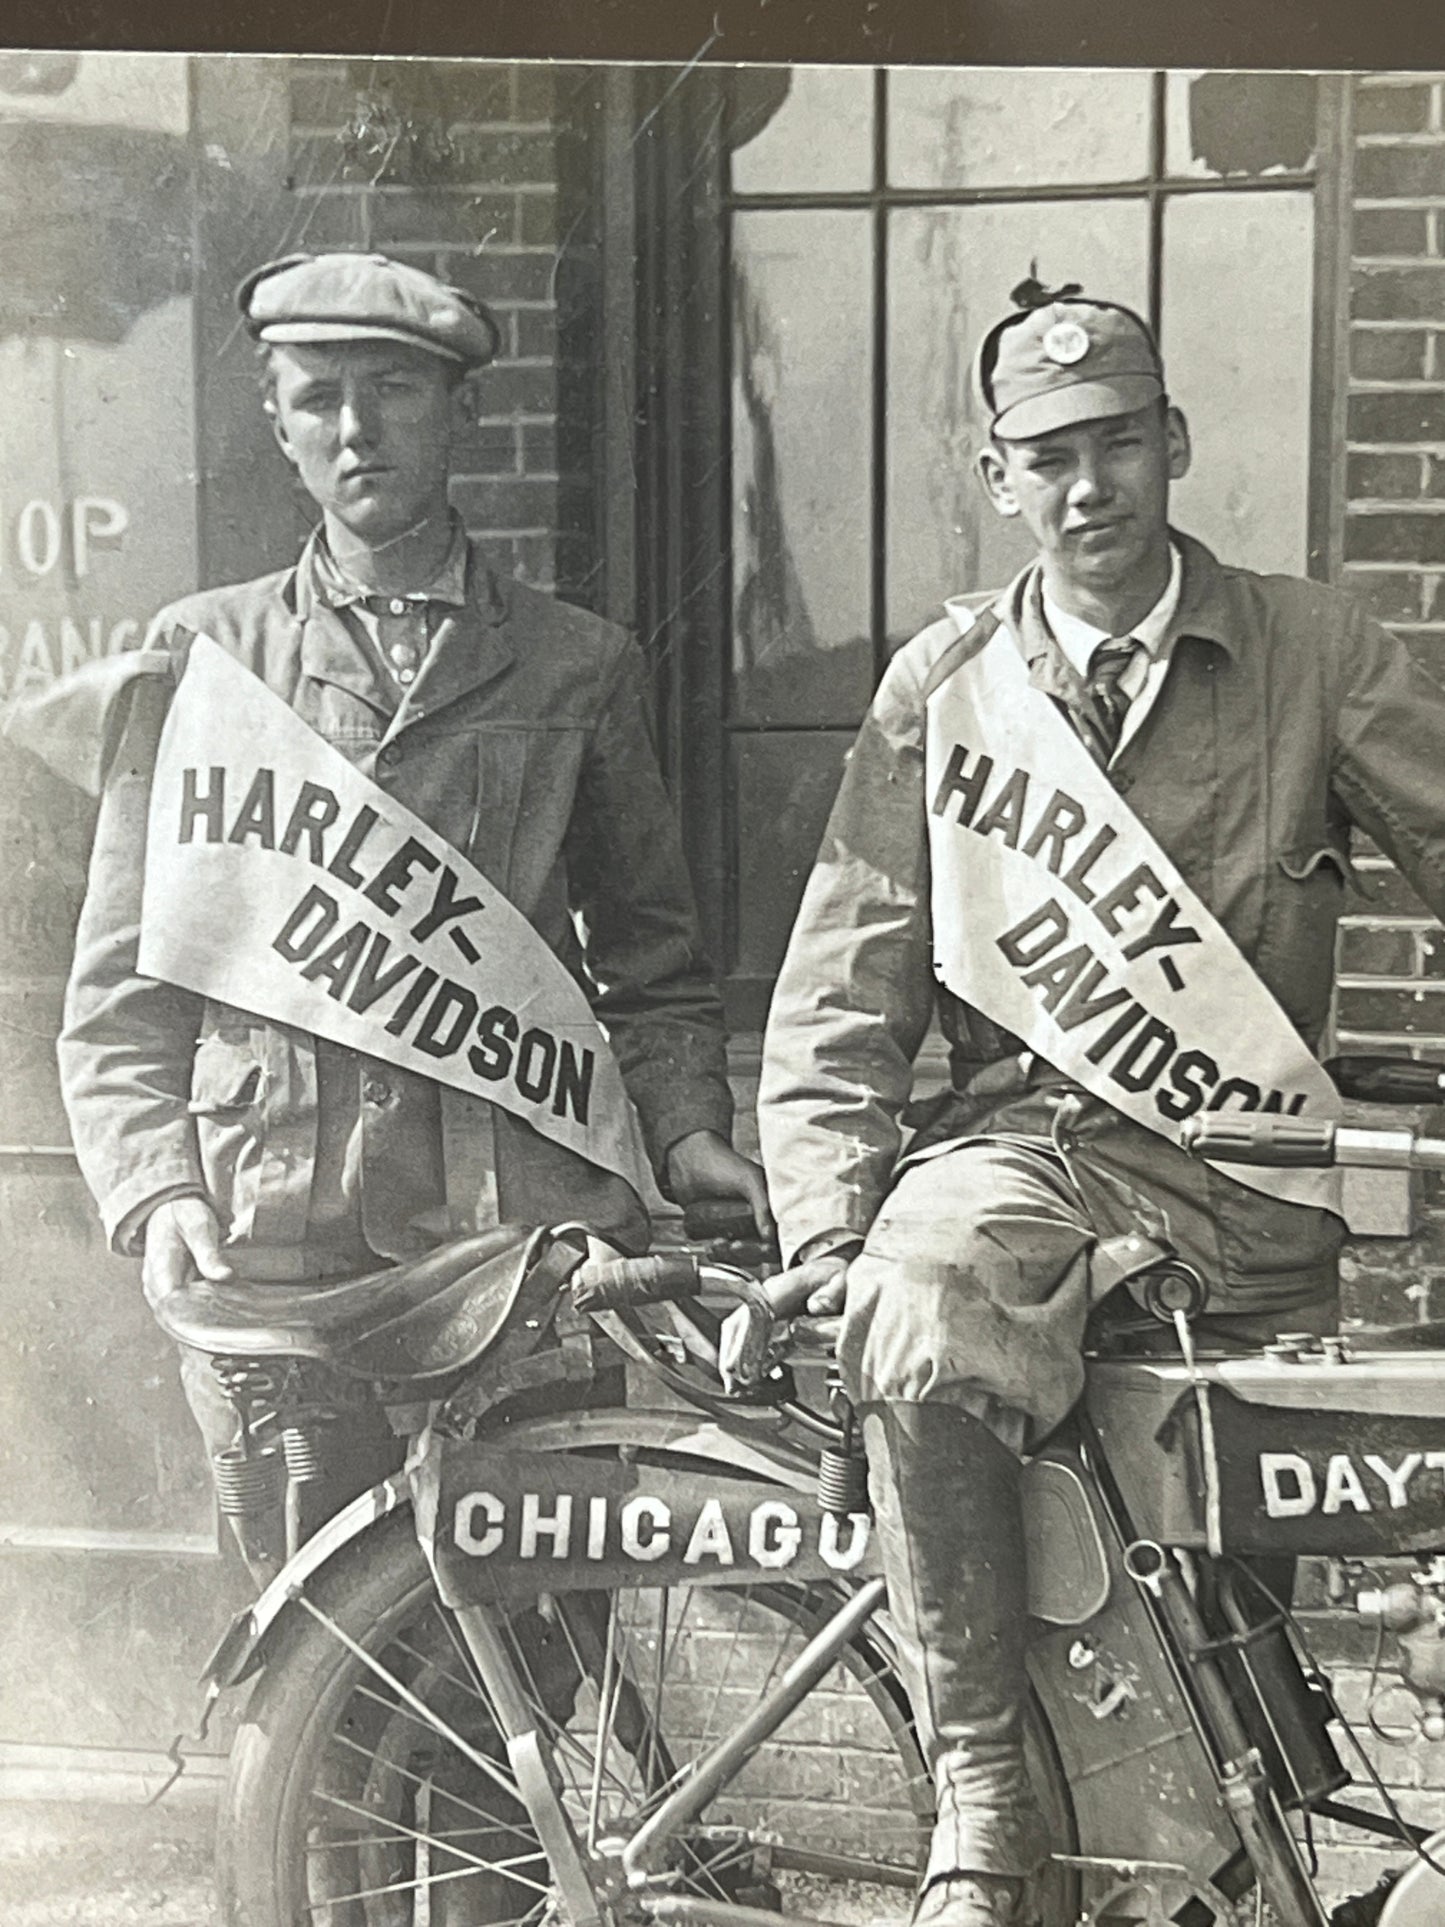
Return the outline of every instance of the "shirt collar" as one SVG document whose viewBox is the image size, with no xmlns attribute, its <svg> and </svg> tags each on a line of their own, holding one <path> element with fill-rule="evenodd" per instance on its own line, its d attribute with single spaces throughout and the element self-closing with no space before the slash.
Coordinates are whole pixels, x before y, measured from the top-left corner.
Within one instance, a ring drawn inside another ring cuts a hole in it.
<svg viewBox="0 0 1445 1927">
<path fill-rule="evenodd" d="M 1240 631 L 1240 612 L 1230 588 L 1231 572 L 1222 568 L 1209 547 L 1183 532 L 1171 529 L 1171 543 L 1181 559 L 1181 586 L 1175 611 L 1165 630 L 1166 643 L 1187 636 L 1217 644 L 1232 660 L 1238 657 L 1245 640 Z M 1043 617 L 1040 565 L 1031 562 L 1001 595 L 989 599 L 1006 626 L 1011 630 L 1031 667 L 1050 652 L 1050 632 Z"/>
<path fill-rule="evenodd" d="M 436 603 L 460 608 L 467 603 L 467 573 L 469 548 L 464 524 L 453 514 L 451 543 L 440 569 L 430 582 L 395 596 L 382 596 L 382 592 L 356 581 L 332 555 L 323 530 L 318 529 L 312 554 L 313 584 L 318 599 L 329 606 L 339 608 L 365 601 L 397 599 L 418 604 Z"/>
<path fill-rule="evenodd" d="M 1111 633 L 1064 610 L 1053 600 L 1041 581 L 1041 602 L 1044 617 L 1050 631 L 1071 664 L 1080 675 L 1086 675 L 1094 652 L 1101 642 L 1111 639 Z M 1164 591 L 1150 610 L 1127 634 L 1152 657 L 1158 657 L 1167 640 L 1172 640 L 1171 627 L 1180 602 L 1183 586 L 1183 559 L 1178 544 L 1171 539 L 1169 574 Z"/>
</svg>

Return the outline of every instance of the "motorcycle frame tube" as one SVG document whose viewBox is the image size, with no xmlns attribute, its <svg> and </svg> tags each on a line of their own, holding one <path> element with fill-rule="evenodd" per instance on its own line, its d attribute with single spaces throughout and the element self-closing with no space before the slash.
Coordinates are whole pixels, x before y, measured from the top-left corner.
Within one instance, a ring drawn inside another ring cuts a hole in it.
<svg viewBox="0 0 1445 1927">
<path fill-rule="evenodd" d="M 730 1734 L 721 1739 L 700 1758 L 683 1784 L 664 1801 L 627 1844 L 621 1857 L 629 1885 L 643 1885 L 661 1847 L 699 1814 L 719 1790 L 726 1785 L 828 1672 L 838 1655 L 886 1599 L 886 1582 L 880 1577 L 866 1583 L 840 1606 L 782 1675 L 777 1684 Z"/>
<path fill-rule="evenodd" d="M 1222 1672 L 1210 1650 L 1212 1644 L 1177 1565 L 1166 1552 L 1153 1584 L 1135 1579 L 1162 1650 L 1168 1655 L 1186 1705 L 1211 1759 L 1218 1791 L 1234 1822 L 1264 1898 L 1293 1927 L 1329 1927 L 1329 1921 L 1284 1815 L 1283 1809 L 1242 1724 Z M 1083 1425 L 1089 1463 L 1107 1516 L 1122 1544 L 1136 1542 L 1093 1427 L 1085 1417 Z"/>
<path fill-rule="evenodd" d="M 546 1760 L 527 1697 L 515 1665 L 492 1616 L 483 1607 L 469 1606 L 452 1610 L 495 1712 L 519 1791 L 557 1881 L 558 1888 L 574 1927 L 591 1927 L 600 1919 L 605 1895 L 599 1896 L 586 1856 L 578 1842 Z"/>
<path fill-rule="evenodd" d="M 748 1718 L 701 1757 L 688 1777 L 628 1843 L 621 1856 L 620 1868 L 629 1886 L 644 1887 L 660 1850 L 695 1818 L 809 1694 L 886 1597 L 886 1583 L 880 1578 L 868 1581 L 832 1615 Z M 534 1721 L 517 1670 L 486 1608 L 472 1606 L 452 1609 L 504 1730 L 508 1754 L 525 1804 L 559 1880 L 572 1919 L 581 1927 L 591 1927 L 602 1915 L 608 1896 L 605 1876 L 600 1895 L 593 1881 L 603 1866 L 582 1852 L 557 1791 L 542 1763 Z M 777 1915 L 733 1903 L 681 1896 L 654 1896 L 644 1900 L 644 1909 L 656 1918 L 704 1927 L 770 1927 Z"/>
</svg>

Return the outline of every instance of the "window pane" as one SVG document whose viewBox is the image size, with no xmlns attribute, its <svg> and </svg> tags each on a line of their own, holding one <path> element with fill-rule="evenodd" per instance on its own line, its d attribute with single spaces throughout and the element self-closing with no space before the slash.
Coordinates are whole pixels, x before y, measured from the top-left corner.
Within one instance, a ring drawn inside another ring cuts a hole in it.
<svg viewBox="0 0 1445 1927">
<path fill-rule="evenodd" d="M 1313 165 L 1317 138 L 1317 78 L 1299 73 L 1176 72 L 1169 74 L 1166 87 L 1166 172 L 1172 176 L 1216 177 L 1303 170 Z"/>
<path fill-rule="evenodd" d="M 1306 565 L 1312 310 L 1312 197 L 1305 191 L 1187 196 L 1168 202 L 1165 219 L 1163 345 L 1171 394 L 1187 414 L 1195 441 L 1192 473 L 1177 489 L 1175 515 L 1181 526 L 1205 540 L 1231 562 L 1263 570 L 1303 571 Z"/>
<path fill-rule="evenodd" d="M 732 188 L 738 193 L 790 193 L 865 189 L 873 181 L 873 70 L 866 68 L 800 66 L 793 68 L 739 69 L 734 77 L 734 137 L 740 141 L 732 155 Z"/>
<path fill-rule="evenodd" d="M 774 975 L 779 967 L 807 878 L 812 868 L 841 775 L 844 756 L 853 739 L 853 731 L 842 732 L 745 734 L 734 737 L 734 790 L 737 812 L 737 918 L 734 969 L 742 975 Z"/>
<path fill-rule="evenodd" d="M 861 716 L 871 691 L 869 528 L 870 513 L 871 235 L 866 212 L 779 212 L 740 213 L 733 226 L 733 714 L 746 721 L 853 722 Z"/>
<path fill-rule="evenodd" d="M 991 509 L 973 472 L 973 460 L 987 432 L 972 389 L 971 362 L 983 332 L 1010 310 L 1009 291 L 1037 260 L 1040 278 L 1049 286 L 1079 280 L 1088 291 L 1141 309 L 1147 298 L 1147 213 L 1142 200 L 905 210 L 890 216 L 890 295 L 888 325 L 888 627 L 891 640 L 900 641 L 934 618 L 947 595 L 1003 586 L 1029 558 L 1028 539 Z"/>
<path fill-rule="evenodd" d="M 1146 72 L 1014 70 L 891 69 L 888 82 L 888 175 L 893 184 L 916 187 L 982 187 L 1085 183 L 1141 178 L 1148 167 L 1152 77 Z"/>
</svg>

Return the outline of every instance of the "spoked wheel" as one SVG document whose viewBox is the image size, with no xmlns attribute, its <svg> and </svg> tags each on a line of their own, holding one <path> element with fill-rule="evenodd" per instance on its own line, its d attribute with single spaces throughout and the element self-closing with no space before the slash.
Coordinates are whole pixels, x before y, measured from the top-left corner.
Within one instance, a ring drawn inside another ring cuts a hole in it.
<svg viewBox="0 0 1445 1927">
<path fill-rule="evenodd" d="M 235 1742 L 220 1820 L 217 1873 L 228 1927 L 549 1927 L 568 1918 L 537 1835 L 517 1794 L 492 1709 L 457 1623 L 438 1599 L 408 1513 L 382 1523 L 318 1578 L 280 1631 Z M 501 1622 L 579 1843 L 605 1859 L 709 1745 L 733 1728 L 777 1680 L 837 1604 L 797 1586 L 679 1587 L 541 1595 Z M 887 1659 L 865 1633 L 671 1848 L 662 1887 L 672 1894 L 843 1923 L 906 1919 L 931 1820 L 932 1793 Z M 1035 1778 L 1065 1825 L 1068 1802 L 1048 1752 L 1036 1746 Z M 1045 1900 L 1039 1927 L 1072 1927 L 1076 1914 L 1063 1880 Z M 642 1922 L 647 1901 L 619 1893 L 616 1912 Z"/>
</svg>

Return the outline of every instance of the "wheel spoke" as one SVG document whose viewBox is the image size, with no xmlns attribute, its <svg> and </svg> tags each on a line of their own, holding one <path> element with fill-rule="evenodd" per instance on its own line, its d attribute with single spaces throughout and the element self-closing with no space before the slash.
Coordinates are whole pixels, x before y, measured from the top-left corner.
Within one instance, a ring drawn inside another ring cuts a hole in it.
<svg viewBox="0 0 1445 1927">
<path fill-rule="evenodd" d="M 310 1855 L 334 1854 L 338 1851 L 387 1844 L 395 1844 L 406 1840 L 411 1836 L 394 1831 L 368 1834 L 351 1834 L 340 1827 L 338 1823 L 332 1823 L 338 1837 L 324 1841 L 308 1842 L 305 1851 Z M 474 1838 L 480 1829 L 471 1826 L 443 1829 L 427 1826 L 426 1839 L 430 1844 L 444 1843 L 448 1840 Z M 521 1863 L 545 1858 L 539 1850 L 530 1855 L 518 1857 Z M 499 1866 L 505 1863 L 498 1862 L 492 1864 Z"/>
<path fill-rule="evenodd" d="M 490 1829 L 509 1833 L 519 1840 L 534 1840 L 536 1835 L 514 1821 L 488 1812 L 445 1786 L 441 1791 L 443 1797 L 480 1821 Z M 350 1751 L 410 1784 L 420 1787 L 428 1783 L 424 1776 L 383 1756 L 347 1735 L 337 1734 L 334 1743 L 340 1748 Z"/>
<path fill-rule="evenodd" d="M 715 1687 L 713 1700 L 702 1728 L 702 1738 L 706 1740 L 711 1738 L 714 1730 L 713 1723 L 727 1683 L 740 1636 L 743 1611 L 738 1609 L 733 1615 L 726 1657 Z M 744 1595 L 745 1603 L 748 1595 Z"/>
<path fill-rule="evenodd" d="M 595 1752 L 554 1717 L 546 1707 L 541 1689 L 530 1661 L 514 1635 L 508 1641 L 514 1661 L 523 1673 L 539 1728 L 558 1747 L 564 1749 L 577 1764 L 581 1773 L 590 1777 L 594 1770 Z M 568 1645 L 570 1655 L 581 1679 L 591 1680 L 595 1691 L 597 1684 L 576 1643 L 569 1615 L 559 1611 L 558 1621 Z M 630 1797 L 631 1791 L 625 1779 L 604 1762 L 606 1776 L 614 1792 L 624 1799 Z"/>
<path fill-rule="evenodd" d="M 784 1574 L 755 1584 L 646 1584 L 526 1595 L 488 1612 L 514 1674 L 507 1731 L 532 1727 L 582 1859 L 566 1902 L 502 1741 L 491 1693 L 458 1623 L 439 1598 L 423 1552 L 401 1517 L 378 1528 L 397 1580 L 390 1594 L 358 1556 L 299 1597 L 285 1662 L 260 1681 L 266 1704 L 248 1719 L 252 1763 L 241 1784 L 261 1819 L 248 1836 L 244 1807 L 232 1819 L 237 1838 L 255 1838 L 276 1872 L 249 1871 L 252 1896 L 270 1879 L 278 1899 L 251 1912 L 268 1927 L 305 1920 L 324 1927 L 449 1927 L 474 1920 L 490 1927 L 550 1927 L 558 1906 L 579 1904 L 602 1870 L 589 1874 L 587 1847 L 631 1836 L 746 1710 L 755 1710 L 843 1593 L 790 1585 Z M 671 1895 L 705 1907 L 777 1910 L 778 1927 L 819 1919 L 859 1920 L 879 1915 L 910 1881 L 931 1794 L 886 1659 L 864 1628 L 780 1737 L 775 1730 L 700 1813 L 663 1846 L 657 1866 Z"/>
<path fill-rule="evenodd" d="M 356 1815 L 374 1825 L 376 1816 L 373 1810 L 323 1790 L 316 1793 L 319 1802 Z M 447 1852 L 466 1861 L 471 1872 L 495 1873 L 500 1866 L 508 1864 L 489 1860 L 456 1846 L 448 1846 Z M 427 1842 L 431 1836 L 400 1821 L 393 1821 L 398 1841 Z M 550 1892 L 550 1886 L 508 1871 L 508 1880 L 515 1880 L 539 1893 Z M 516 1865 L 542 1858 L 539 1854 L 534 1856 L 519 1856 Z"/>
<path fill-rule="evenodd" d="M 411 1703 L 396 1702 L 366 1684 L 356 1688 L 356 1698 L 384 1709 L 391 1717 L 409 1722 L 434 1737 L 449 1740 L 473 1765 L 482 1766 L 485 1756 L 479 1757 L 440 1717 L 429 1711 L 419 1713 Z M 492 1762 L 488 1775 L 501 1790 L 521 1803 L 520 1793 Z M 336 1735 L 339 1743 L 345 1736 Z"/>
<path fill-rule="evenodd" d="M 599 1687 L 599 1702 L 591 1788 L 588 1810 L 587 1842 L 589 1849 L 595 1851 L 600 1807 L 603 1763 L 610 1750 L 610 1730 L 615 1711 L 617 1684 L 616 1636 L 618 1623 L 617 1600 L 615 1595 L 609 1603 L 602 1680 Z"/>
<path fill-rule="evenodd" d="M 422 1723 L 457 1747 L 459 1751 L 511 1796 L 521 1802 L 519 1789 L 495 1764 L 471 1746 L 431 1709 L 427 1707 L 385 1667 L 301 1592 L 297 1592 L 297 1602 L 342 1643 L 365 1666 L 388 1685 L 398 1697 L 420 1717 Z"/>
<path fill-rule="evenodd" d="M 396 1894 L 428 1890 L 446 1882 L 479 1877 L 477 1868 L 465 1867 L 425 1875 L 384 1885 L 372 1886 L 325 1898 L 308 1909 L 314 1914 L 346 1904 Z M 515 1923 L 490 1922 L 488 1927 L 519 1927 L 520 1922 L 531 1919 L 538 1909 L 532 1909 L 527 1915 L 515 1917 Z"/>
<path fill-rule="evenodd" d="M 494 1716 L 491 1703 L 480 1684 L 475 1678 L 463 1676 L 453 1672 L 439 1662 L 435 1656 L 426 1653 L 398 1638 L 393 1643 L 394 1649 L 417 1662 L 447 1684 L 456 1687 L 478 1704 L 489 1717 Z"/>
</svg>

